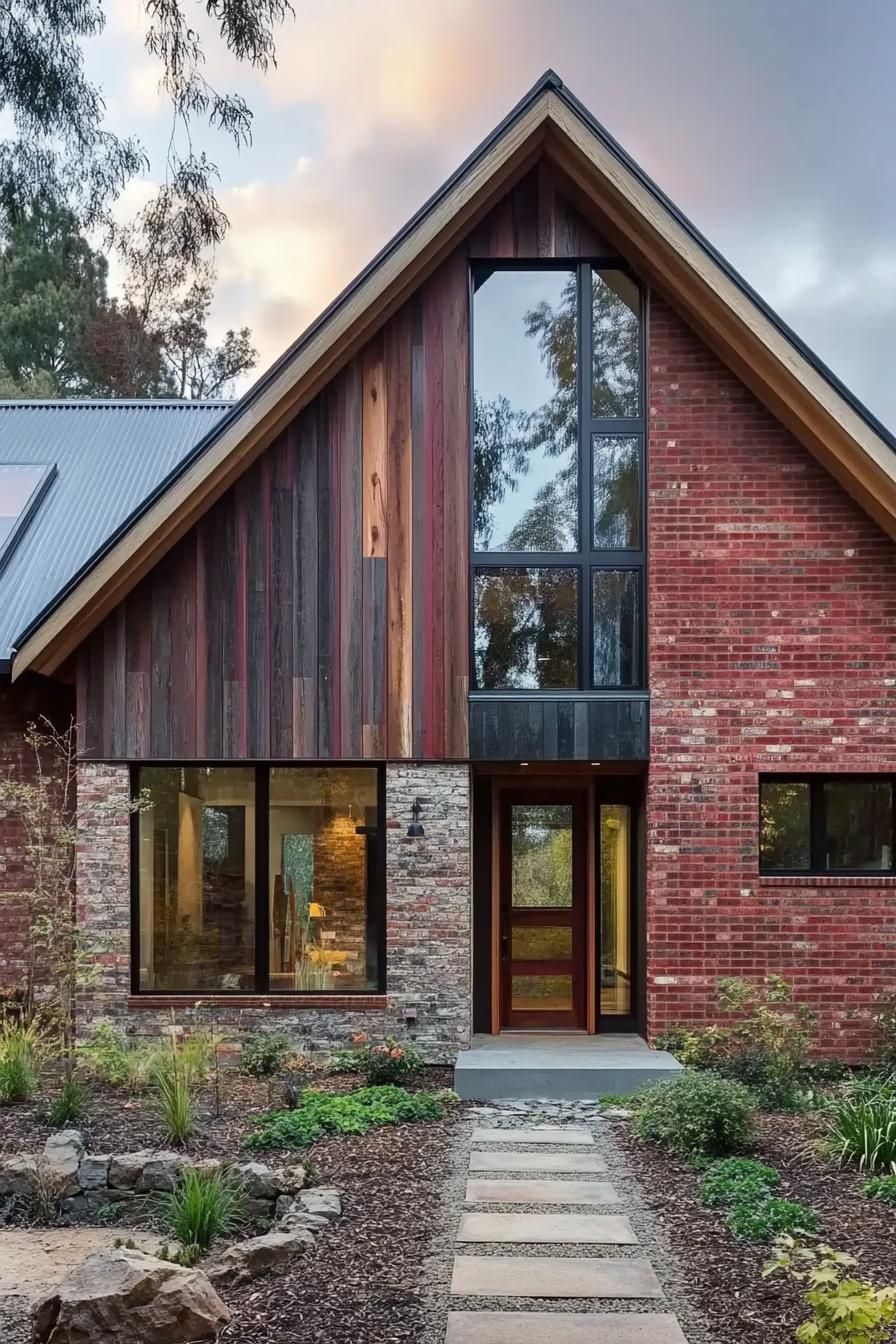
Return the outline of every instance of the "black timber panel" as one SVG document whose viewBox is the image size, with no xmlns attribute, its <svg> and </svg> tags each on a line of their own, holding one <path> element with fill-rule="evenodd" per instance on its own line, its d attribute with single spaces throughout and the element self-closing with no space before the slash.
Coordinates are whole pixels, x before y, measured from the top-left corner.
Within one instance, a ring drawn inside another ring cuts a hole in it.
<svg viewBox="0 0 896 1344">
<path fill-rule="evenodd" d="M 559 698 L 481 699 L 474 696 L 470 700 L 470 758 L 475 761 L 552 761 L 557 760 L 640 761 L 649 759 L 649 702 L 643 698 Z"/>
</svg>

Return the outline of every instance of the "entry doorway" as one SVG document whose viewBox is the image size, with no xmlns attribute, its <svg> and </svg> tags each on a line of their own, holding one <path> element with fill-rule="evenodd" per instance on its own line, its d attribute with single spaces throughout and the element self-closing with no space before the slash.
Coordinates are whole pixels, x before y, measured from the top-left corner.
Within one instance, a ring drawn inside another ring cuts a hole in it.
<svg viewBox="0 0 896 1344">
<path fill-rule="evenodd" d="M 483 973 L 485 950 L 476 958 L 476 975 L 487 974 L 491 983 L 489 1020 L 480 1013 L 478 1031 L 638 1032 L 641 1028 L 639 896 L 639 824 L 643 782 L 635 775 L 595 775 L 492 778 L 483 785 L 488 792 L 488 825 L 477 831 L 477 844 L 487 843 L 492 854 L 487 890 L 476 893 L 491 904 L 491 918 L 478 921 L 483 934 L 491 927 L 489 966 Z M 487 864 L 480 862 L 477 869 L 485 875 Z"/>
</svg>

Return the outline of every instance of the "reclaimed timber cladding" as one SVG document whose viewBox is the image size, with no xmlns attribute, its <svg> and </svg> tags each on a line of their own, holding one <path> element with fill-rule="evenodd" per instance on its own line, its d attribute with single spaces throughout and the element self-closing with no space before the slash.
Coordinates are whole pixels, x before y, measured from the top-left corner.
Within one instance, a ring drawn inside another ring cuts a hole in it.
<svg viewBox="0 0 896 1344">
<path fill-rule="evenodd" d="M 78 713 L 84 755 L 107 760 L 358 759 L 469 759 L 469 262 L 480 258 L 589 257 L 609 251 L 594 227 L 579 212 L 546 162 L 527 172 L 453 252 L 87 639 L 77 658 Z M 478 714 L 477 744 L 493 744 L 496 719 Z M 556 756 L 546 730 L 540 751 L 527 727 L 532 758 Z M 521 712 L 531 724 L 529 704 L 512 715 L 512 737 L 519 738 Z"/>
</svg>

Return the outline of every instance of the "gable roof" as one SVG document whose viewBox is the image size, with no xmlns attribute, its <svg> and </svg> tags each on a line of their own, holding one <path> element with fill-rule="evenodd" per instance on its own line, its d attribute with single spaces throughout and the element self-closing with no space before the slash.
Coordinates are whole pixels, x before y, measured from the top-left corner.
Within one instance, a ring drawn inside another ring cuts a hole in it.
<svg viewBox="0 0 896 1344">
<path fill-rule="evenodd" d="M 56 468 L 55 475 L 15 544 L 0 574 L 0 671 L 8 671 L 18 632 L 35 619 L 195 446 L 231 408 L 233 402 L 105 401 L 0 401 L 0 465 L 30 464 Z"/>
<path fill-rule="evenodd" d="M 31 668 L 50 674 L 298 412 L 385 321 L 523 173 L 542 157 L 550 158 L 601 218 L 601 229 L 644 277 L 676 305 L 695 329 L 783 423 L 787 425 L 887 532 L 896 538 L 896 440 L 759 297 L 571 93 L 554 72 L 548 71 L 502 122 L 330 306 L 130 514 L 20 634 L 12 675 Z"/>
</svg>

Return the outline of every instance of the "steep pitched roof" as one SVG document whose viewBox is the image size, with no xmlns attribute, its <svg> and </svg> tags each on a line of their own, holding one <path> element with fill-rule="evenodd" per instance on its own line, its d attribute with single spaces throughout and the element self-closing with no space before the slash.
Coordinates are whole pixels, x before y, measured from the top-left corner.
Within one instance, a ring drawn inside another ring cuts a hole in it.
<svg viewBox="0 0 896 1344">
<path fill-rule="evenodd" d="M 50 673 L 413 291 L 513 183 L 542 155 L 556 164 L 601 217 L 601 229 L 642 274 L 680 309 L 696 330 L 892 536 L 896 537 L 896 440 L 756 294 L 569 91 L 554 72 L 548 71 L 504 120 L 338 298 L 156 487 L 22 632 L 12 674 L 31 668 Z"/>
<path fill-rule="evenodd" d="M 233 402 L 103 401 L 0 401 L 0 466 L 26 464 L 56 467 L 55 475 L 0 573 L 0 671 L 7 671 L 19 630 L 34 620 L 153 491 L 225 415 Z"/>
</svg>

